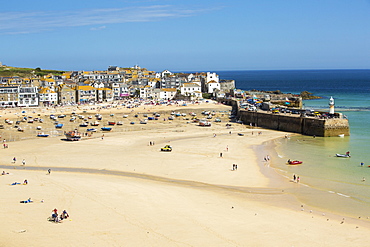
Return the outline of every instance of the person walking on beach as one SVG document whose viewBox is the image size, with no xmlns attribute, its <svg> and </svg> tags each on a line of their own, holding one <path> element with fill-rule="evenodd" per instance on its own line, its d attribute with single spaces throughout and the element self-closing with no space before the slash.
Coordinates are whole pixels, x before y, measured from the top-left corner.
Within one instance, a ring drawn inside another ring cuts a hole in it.
<svg viewBox="0 0 370 247">
<path fill-rule="evenodd" d="M 16 163 L 16 157 L 13 158 L 13 163 Z"/>
<path fill-rule="evenodd" d="M 297 177 L 297 183 L 301 182 L 300 181 L 300 177 L 298 175 Z"/>
<path fill-rule="evenodd" d="M 221 159 L 223 156 L 223 154 L 221 152 L 220 155 Z"/>
<path fill-rule="evenodd" d="M 24 166 L 26 163 L 25 159 L 22 160 L 22 165 Z"/>
<path fill-rule="evenodd" d="M 50 176 L 51 173 L 51 169 L 48 169 L 48 173 Z"/>
<path fill-rule="evenodd" d="M 296 176 L 297 175 L 293 174 L 293 181 L 296 182 Z"/>
</svg>

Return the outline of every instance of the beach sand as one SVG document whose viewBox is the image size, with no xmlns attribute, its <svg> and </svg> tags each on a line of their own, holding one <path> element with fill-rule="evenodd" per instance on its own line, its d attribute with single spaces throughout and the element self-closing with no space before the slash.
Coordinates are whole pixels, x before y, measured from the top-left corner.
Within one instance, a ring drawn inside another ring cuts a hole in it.
<svg viewBox="0 0 370 247">
<path fill-rule="evenodd" d="M 68 123 L 70 113 L 74 111 L 86 115 L 95 113 L 99 109 L 35 109 L 31 114 L 44 118 L 43 130 L 53 134 L 47 138 L 35 138 L 35 124 L 22 124 L 25 130 L 22 134 L 7 126 L 0 134 L 10 140 L 12 135 L 16 141 L 7 143 L 9 148 L 1 149 L 0 164 L 8 174 L 0 177 L 1 204 L 0 225 L 0 246 L 98 246 L 348 246 L 363 246 L 370 237 L 370 228 L 367 220 L 346 218 L 328 212 L 324 215 L 315 208 L 303 205 L 290 193 L 283 192 L 285 188 L 300 190 L 301 184 L 293 183 L 277 174 L 252 148 L 270 140 L 284 137 L 286 133 L 261 129 L 253 129 L 248 126 L 232 123 L 231 128 L 226 128 L 228 114 L 219 112 L 229 111 L 229 107 L 211 103 L 198 105 L 176 106 L 143 106 L 134 110 L 121 107 L 100 109 L 104 119 L 124 120 L 124 126 L 114 126 L 112 132 L 96 133 L 77 142 L 63 141 L 62 131 L 74 129 L 72 123 Z M 170 121 L 161 119 L 169 116 L 171 111 L 200 113 L 203 109 L 218 110 L 216 115 L 223 120 L 219 123 L 212 122 L 212 127 L 200 127 L 183 117 Z M 149 121 L 145 124 L 128 125 L 137 118 L 130 115 L 154 112 L 163 112 L 160 120 Z M 54 112 L 69 115 L 64 120 L 65 125 L 61 132 L 55 132 L 52 121 L 46 120 L 47 115 Z M 54 208 L 68 211 L 71 217 L 60 223 L 54 223 L 47 220 Z M 3 110 L 1 119 L 21 116 L 19 110 Z M 160 148 L 167 144 L 173 147 L 173 152 L 161 152 Z M 10 185 L 14 182 L 22 183 L 27 178 L 28 185 Z M 30 197 L 34 203 L 18 203 Z M 130 114 L 128 118 L 122 119 L 122 114 Z M 232 170 L 233 164 L 237 164 L 238 170 Z M 13 156 L 18 159 L 12 164 Z M 26 166 L 20 162 L 26 159 Z M 46 171 L 51 168 L 51 175 Z"/>
</svg>

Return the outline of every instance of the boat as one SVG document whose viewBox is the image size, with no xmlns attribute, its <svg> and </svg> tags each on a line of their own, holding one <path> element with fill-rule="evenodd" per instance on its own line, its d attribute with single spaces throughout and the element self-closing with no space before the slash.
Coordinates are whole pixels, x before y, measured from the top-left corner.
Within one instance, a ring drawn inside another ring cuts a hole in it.
<svg viewBox="0 0 370 247">
<path fill-rule="evenodd" d="M 244 136 L 244 134 L 242 133 L 238 133 L 239 136 Z"/>
<path fill-rule="evenodd" d="M 39 133 L 38 132 L 37 137 L 48 137 L 49 135 L 50 134 Z"/>
<path fill-rule="evenodd" d="M 16 129 L 20 132 L 24 132 L 25 131 L 21 128 L 19 127 Z"/>
<path fill-rule="evenodd" d="M 117 123 L 113 121 L 108 121 L 108 125 L 115 125 Z"/>
<path fill-rule="evenodd" d="M 129 116 L 127 115 L 123 115 L 123 118 L 127 118 Z"/>
<path fill-rule="evenodd" d="M 95 128 L 91 128 L 87 129 L 87 132 L 97 132 L 97 129 Z"/>
<path fill-rule="evenodd" d="M 348 154 L 336 154 L 336 158 L 337 157 L 349 158 L 352 157 Z"/>
<path fill-rule="evenodd" d="M 122 121 L 118 121 L 117 124 L 118 125 L 123 125 L 123 122 Z"/>
<path fill-rule="evenodd" d="M 41 130 L 43 128 L 41 126 L 37 126 L 36 128 L 37 130 Z"/>
<path fill-rule="evenodd" d="M 66 139 L 69 141 L 78 141 L 80 140 L 82 136 L 81 133 L 75 130 L 74 131 L 70 131 L 65 133 Z"/>
<path fill-rule="evenodd" d="M 338 137 L 344 137 L 344 134 L 339 134 Z"/>
<path fill-rule="evenodd" d="M 113 129 L 110 127 L 102 127 L 101 130 L 104 131 L 110 131 Z"/>
<path fill-rule="evenodd" d="M 289 160 L 288 161 L 287 163 L 290 165 L 294 165 L 301 164 L 304 163 L 302 161 L 294 160 L 293 161 Z"/>
<path fill-rule="evenodd" d="M 99 126 L 100 123 L 97 121 L 90 123 L 92 127 L 93 126 Z"/>
<path fill-rule="evenodd" d="M 88 122 L 84 122 L 86 123 L 82 123 L 78 126 L 81 127 L 88 127 Z"/>
<path fill-rule="evenodd" d="M 206 127 L 210 127 L 211 126 L 211 122 L 207 121 L 199 121 L 199 126 Z"/>
<path fill-rule="evenodd" d="M 62 128 L 63 126 L 63 124 L 56 124 L 56 126 L 54 127 L 58 128 Z"/>
</svg>

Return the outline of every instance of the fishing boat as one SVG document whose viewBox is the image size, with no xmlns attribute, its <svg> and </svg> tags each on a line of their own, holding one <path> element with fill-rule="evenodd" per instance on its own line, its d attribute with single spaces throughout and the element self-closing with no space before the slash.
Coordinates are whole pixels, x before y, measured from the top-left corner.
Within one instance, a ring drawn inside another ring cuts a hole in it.
<svg viewBox="0 0 370 247">
<path fill-rule="evenodd" d="M 108 121 L 108 125 L 115 125 L 117 123 L 113 121 Z"/>
<path fill-rule="evenodd" d="M 50 134 L 39 133 L 38 132 L 37 137 L 48 137 L 49 135 Z"/>
<path fill-rule="evenodd" d="M 123 125 L 123 122 L 122 121 L 118 121 L 117 124 L 118 125 Z"/>
<path fill-rule="evenodd" d="M 54 127 L 58 128 L 62 128 L 63 126 L 63 124 L 56 124 L 56 126 Z"/>
<path fill-rule="evenodd" d="M 95 128 L 90 128 L 86 130 L 89 132 L 97 132 L 97 129 Z"/>
<path fill-rule="evenodd" d="M 101 130 L 104 131 L 110 131 L 113 129 L 110 127 L 102 127 Z"/>
<path fill-rule="evenodd" d="M 80 140 L 82 136 L 81 133 L 75 130 L 74 131 L 70 131 L 65 133 L 66 139 L 69 141 L 78 141 Z"/>
</svg>

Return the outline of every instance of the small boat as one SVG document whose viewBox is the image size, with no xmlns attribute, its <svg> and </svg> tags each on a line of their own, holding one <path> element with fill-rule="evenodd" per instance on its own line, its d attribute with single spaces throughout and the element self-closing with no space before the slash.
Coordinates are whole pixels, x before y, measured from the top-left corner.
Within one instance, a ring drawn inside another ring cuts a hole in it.
<svg viewBox="0 0 370 247">
<path fill-rule="evenodd" d="M 43 128 L 41 126 L 37 126 L 36 128 L 37 130 L 41 130 Z"/>
<path fill-rule="evenodd" d="M 49 135 L 50 134 L 39 133 L 38 132 L 37 137 L 48 137 Z"/>
<path fill-rule="evenodd" d="M 65 133 L 66 139 L 69 141 L 78 141 L 80 140 L 82 136 L 81 133 L 75 130 L 74 131 L 70 131 Z"/>
<path fill-rule="evenodd" d="M 123 115 L 123 118 L 127 118 L 129 116 L 127 115 Z"/>
<path fill-rule="evenodd" d="M 349 158 L 352 157 L 348 154 L 336 154 L 336 158 L 337 157 Z"/>
<path fill-rule="evenodd" d="M 207 121 L 200 121 L 199 124 L 199 126 L 206 127 L 210 127 L 211 126 L 211 122 Z"/>
<path fill-rule="evenodd" d="M 115 125 L 117 123 L 113 121 L 108 121 L 108 125 Z"/>
<path fill-rule="evenodd" d="M 104 131 L 110 131 L 113 129 L 110 127 L 102 127 L 101 130 Z"/>
<path fill-rule="evenodd" d="M 95 128 L 90 128 L 86 130 L 89 132 L 97 132 L 97 129 Z"/>
<path fill-rule="evenodd" d="M 338 137 L 344 137 L 344 134 L 339 134 Z"/>
<path fill-rule="evenodd" d="M 244 134 L 242 133 L 238 133 L 239 136 L 244 136 Z"/>
<path fill-rule="evenodd" d="M 81 127 L 88 127 L 88 122 L 84 122 L 86 123 L 82 123 L 78 126 Z"/>
<path fill-rule="evenodd" d="M 58 128 L 62 128 L 63 126 L 63 124 L 56 124 L 56 126 L 54 127 Z"/>
<path fill-rule="evenodd" d="M 99 126 L 100 123 L 97 121 L 90 123 L 92 127 L 93 126 Z"/>
<path fill-rule="evenodd" d="M 25 131 L 21 128 L 19 127 L 16 129 L 20 132 L 24 132 Z"/>
<path fill-rule="evenodd" d="M 136 123 L 134 122 L 130 122 L 131 125 L 134 125 Z"/>
<path fill-rule="evenodd" d="M 123 125 L 123 122 L 122 121 L 118 121 L 117 124 L 118 125 Z"/>
<path fill-rule="evenodd" d="M 296 160 L 290 161 L 290 159 L 287 163 L 290 165 L 294 165 L 301 164 L 304 162 Z"/>
</svg>

